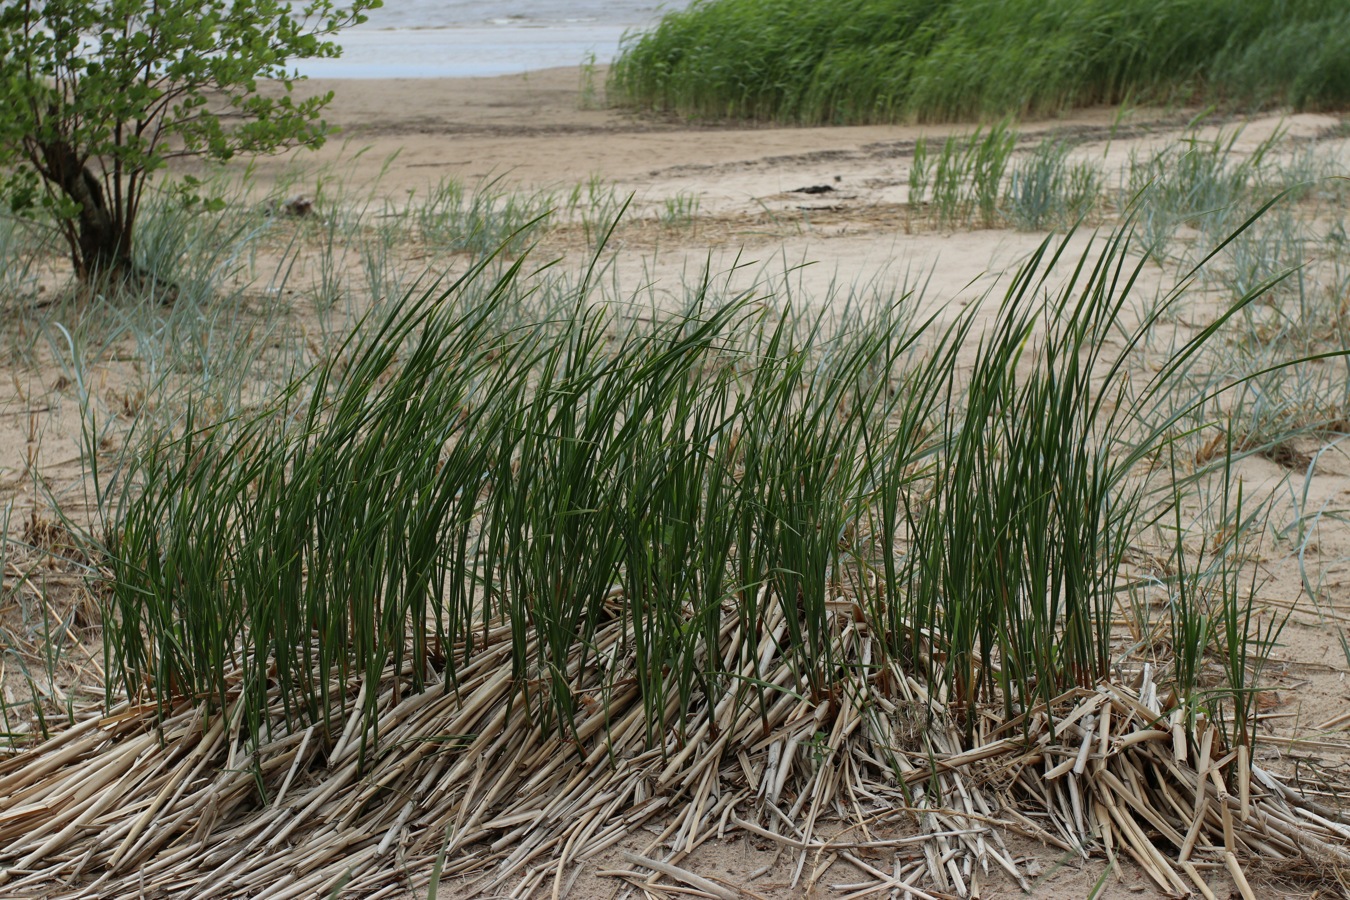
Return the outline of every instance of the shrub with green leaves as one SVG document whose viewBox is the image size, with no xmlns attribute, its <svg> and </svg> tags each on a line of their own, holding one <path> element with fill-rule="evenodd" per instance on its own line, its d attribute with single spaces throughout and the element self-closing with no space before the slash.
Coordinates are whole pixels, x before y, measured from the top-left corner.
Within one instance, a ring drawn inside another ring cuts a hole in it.
<svg viewBox="0 0 1350 900">
<path fill-rule="evenodd" d="M 16 0 L 0 5 L 0 194 L 16 212 L 42 207 L 55 214 L 79 279 L 154 275 L 137 269 L 133 247 L 136 222 L 149 180 L 172 159 L 189 156 L 221 161 L 240 155 L 322 144 L 328 130 L 320 115 L 332 94 L 296 99 L 291 92 L 295 76 L 289 65 L 295 59 L 336 56 L 341 49 L 330 39 L 345 26 L 364 20 L 364 11 L 379 6 L 382 0 L 354 0 L 346 7 L 319 0 L 300 8 L 281 0 L 260 0 L 243 5 L 229 0 Z M 276 79 L 281 90 L 261 90 L 261 79 Z M 186 177 L 178 183 L 190 194 L 199 184 Z"/>
</svg>

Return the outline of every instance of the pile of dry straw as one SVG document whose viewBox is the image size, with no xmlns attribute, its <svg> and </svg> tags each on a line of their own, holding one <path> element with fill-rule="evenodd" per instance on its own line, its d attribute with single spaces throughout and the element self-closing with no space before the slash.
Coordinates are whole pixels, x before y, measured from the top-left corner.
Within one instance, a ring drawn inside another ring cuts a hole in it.
<svg viewBox="0 0 1350 900">
<path fill-rule="evenodd" d="M 407 672 L 332 685 L 347 705 L 333 727 L 287 727 L 279 712 L 265 735 L 247 734 L 239 703 L 215 716 L 185 700 L 160 720 L 154 705 L 128 704 L 84 718 L 51 739 L 0 764 L 0 891 L 9 896 L 313 898 L 426 896 L 431 881 L 449 879 L 474 894 L 564 896 L 587 859 L 641 896 L 757 897 L 752 876 L 739 885 L 697 874 L 686 858 L 703 843 L 739 832 L 779 849 L 799 890 L 817 882 L 836 860 L 858 869 L 857 883 L 829 885 L 842 896 L 969 897 L 1000 884 L 1030 889 L 1028 868 L 1003 839 L 1010 831 L 1080 856 L 1130 857 L 1165 894 L 1214 896 L 1227 878 L 1250 900 L 1244 859 L 1290 859 L 1326 873 L 1350 867 L 1350 828 L 1252 764 L 1247 747 L 1228 748 L 1210 724 L 1187 735 L 1179 711 L 1164 711 L 1146 667 L 1136 688 L 1113 684 L 1073 691 L 1011 723 L 979 712 L 972 743 L 956 730 L 943 703 L 895 666 L 876 664 L 866 626 L 841 613 L 836 637 L 841 669 L 834 692 L 816 697 L 773 640 L 762 641 L 757 661 L 733 621 L 721 632 L 720 661 L 766 691 L 764 705 L 736 693 L 680 723 L 675 699 L 667 709 L 667 732 L 651 740 L 636 683 L 623 677 L 625 635 L 618 619 L 599 635 L 587 670 L 571 672 L 583 713 L 566 739 L 533 717 L 525 687 L 512 676 L 509 628 L 492 631 L 450 689 L 409 693 Z M 783 623 L 770 621 L 763 633 L 781 635 Z"/>
</svg>

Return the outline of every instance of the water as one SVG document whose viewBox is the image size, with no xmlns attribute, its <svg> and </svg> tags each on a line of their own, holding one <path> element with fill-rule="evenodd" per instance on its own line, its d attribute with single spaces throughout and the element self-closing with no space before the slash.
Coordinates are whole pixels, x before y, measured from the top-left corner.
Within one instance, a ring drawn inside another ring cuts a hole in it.
<svg viewBox="0 0 1350 900">
<path fill-rule="evenodd" d="M 502 75 L 558 66 L 577 66 L 592 59 L 601 64 L 615 57 L 623 33 L 653 24 L 664 11 L 686 5 L 688 0 L 663 4 L 652 0 L 385 0 L 385 6 L 371 12 L 369 22 L 343 32 L 339 39 L 344 55 L 338 60 L 309 60 L 297 62 L 299 73 L 313 77 L 356 78 L 455 77 Z"/>
</svg>

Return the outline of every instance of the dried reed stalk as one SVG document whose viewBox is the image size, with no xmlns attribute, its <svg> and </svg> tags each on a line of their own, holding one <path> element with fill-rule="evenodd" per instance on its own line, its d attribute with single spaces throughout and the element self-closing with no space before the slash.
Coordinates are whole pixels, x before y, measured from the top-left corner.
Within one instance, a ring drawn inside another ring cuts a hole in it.
<svg viewBox="0 0 1350 900">
<path fill-rule="evenodd" d="M 510 676 L 509 636 L 498 628 L 457 676 L 457 688 L 412 694 L 407 670 L 330 686 L 346 706 L 332 711 L 335 730 L 286 724 L 281 699 L 264 734 L 246 734 L 236 706 L 210 714 L 184 700 L 156 722 L 154 704 L 128 704 L 87 716 L 45 742 L 0 763 L 0 883 L 6 896 L 131 898 L 189 892 L 196 897 L 380 896 L 382 891 L 425 890 L 438 854 L 444 859 L 440 876 L 472 877 L 483 892 L 514 882 L 518 891 L 561 894 L 575 868 L 657 821 L 661 836 L 627 860 L 654 873 L 616 872 L 646 891 L 731 896 L 737 892 L 679 865 L 697 845 L 738 831 L 777 844 L 795 858 L 795 879 L 815 880 L 834 857 L 853 864 L 868 881 L 850 886 L 852 896 L 970 896 L 999 871 L 1027 889 L 1027 875 L 1001 838 L 1007 828 L 1083 854 L 1128 855 L 1167 893 L 1214 895 L 1200 873 L 1223 867 L 1247 891 L 1239 860 L 1248 854 L 1350 865 L 1350 829 L 1302 807 L 1297 794 L 1226 747 L 1210 725 L 1194 740 L 1149 705 L 1156 692 L 1110 684 L 1074 691 L 1009 723 L 981 722 L 979 746 L 967 747 L 941 703 L 896 666 L 847 666 L 869 652 L 863 625 L 841 615 L 836 636 L 843 674 L 836 692 L 818 699 L 772 640 L 759 661 L 760 681 L 780 687 L 767 710 L 729 698 L 678 728 L 672 703 L 662 743 L 647 746 L 644 709 L 633 685 L 596 667 L 569 673 L 584 701 L 574 734 L 566 739 L 532 719 L 521 685 Z M 746 660 L 738 631 L 725 629 L 721 660 Z M 596 637 L 601 650 L 625 639 L 616 621 Z M 360 716 L 362 694 L 375 692 L 373 728 Z"/>
</svg>

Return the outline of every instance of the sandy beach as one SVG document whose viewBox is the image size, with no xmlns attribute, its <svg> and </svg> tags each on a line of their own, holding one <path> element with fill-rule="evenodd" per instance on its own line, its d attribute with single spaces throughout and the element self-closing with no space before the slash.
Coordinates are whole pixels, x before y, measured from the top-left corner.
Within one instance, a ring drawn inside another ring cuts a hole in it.
<svg viewBox="0 0 1350 900">
<path fill-rule="evenodd" d="M 570 186 L 596 175 L 621 187 L 648 188 L 654 196 L 702 189 L 714 204 L 753 206 L 752 200 L 802 187 L 801 179 L 848 179 L 844 187 L 852 192 L 902 186 L 906 153 L 923 134 L 941 135 L 970 128 L 895 126 L 800 128 L 775 126 L 699 125 L 607 108 L 604 93 L 606 66 L 590 70 L 570 66 L 497 77 L 460 79 L 310 80 L 296 84 L 299 94 L 335 92 L 327 117 L 340 131 L 324 150 L 301 157 L 310 163 L 332 163 L 362 151 L 369 160 L 355 170 L 371 175 L 380 163 L 398 154 L 379 182 L 391 196 L 448 177 L 468 181 L 496 176 L 520 186 Z M 1139 137 L 1135 130 L 1147 128 L 1158 143 L 1166 139 L 1169 125 L 1179 127 L 1190 117 L 1185 109 L 1165 115 L 1143 110 L 1121 120 L 1116 109 L 1078 111 L 1066 120 L 1022 123 L 1021 132 L 1029 141 L 1052 130 L 1084 135 Z M 1307 136 L 1337 120 L 1313 115 L 1290 123 L 1291 135 Z M 883 192 L 865 198 L 880 201 L 900 199 L 900 192 Z M 278 163 L 264 163 L 261 172 L 278 172 Z M 1130 147 L 1117 139 L 1118 153 Z"/>
<path fill-rule="evenodd" d="M 916 141 L 970 131 L 970 126 L 884 126 L 821 128 L 706 125 L 638 115 L 606 107 L 603 68 L 546 68 L 521 75 L 457 79 L 314 80 L 296 84 L 297 93 L 334 91 L 327 119 L 339 130 L 323 149 L 260 160 L 254 166 L 253 195 L 318 196 L 364 197 L 371 208 L 403 208 L 448 182 L 564 198 L 590 184 L 632 200 L 627 225 L 617 228 L 610 246 L 614 282 L 634 292 L 677 293 L 682 280 L 706 268 L 737 284 L 789 278 L 809 304 L 822 302 L 836 285 L 875 285 L 880 293 L 923 287 L 924 313 L 951 317 L 999 286 L 1046 239 L 1046 233 L 1005 227 L 941 227 L 909 207 L 909 179 Z M 1350 703 L 1350 662 L 1337 638 L 1350 613 L 1350 527 L 1328 515 L 1316 540 L 1297 548 L 1271 536 L 1258 559 L 1260 600 L 1290 615 L 1263 685 L 1261 764 L 1282 774 L 1297 768 L 1344 778 L 1350 751 L 1343 714 Z M 13 531 L 52 498 L 76 494 L 80 419 L 57 348 L 39 350 L 0 387 L 0 502 L 14 503 Z M 750 833 L 720 831 L 678 862 L 733 896 L 749 898 L 858 897 L 866 872 L 826 846 L 801 855 Z M 1017 151 L 1024 154 L 1049 135 L 1072 141 L 1072 158 L 1096 162 L 1113 192 L 1132 156 L 1155 152 L 1184 136 L 1195 110 L 1090 109 L 1052 120 L 1019 123 Z M 1025 863 L 1038 899 L 1163 897 L 1135 862 L 1122 855 L 1115 867 L 1099 854 L 1088 860 L 1011 830 L 1005 832 L 1010 854 Z M 1277 497 L 1300 491 L 1303 509 L 1342 509 L 1350 497 L 1350 461 L 1340 439 L 1301 470 L 1269 457 L 1243 461 L 1243 477 Z M 633 868 L 627 853 L 649 853 L 671 820 L 658 819 L 556 882 L 541 875 L 531 895 L 588 900 L 643 896 L 613 872 Z M 1293 157 L 1307 148 L 1350 162 L 1350 136 L 1338 115 L 1271 113 L 1246 122 L 1231 151 L 1241 158 L 1280 133 L 1276 151 Z M 580 267 L 591 251 L 580 224 L 564 224 L 542 234 L 535 255 Z M 1257 868 L 1251 878 L 1267 896 L 1324 897 L 1319 886 L 1298 886 Z M 407 265 L 456 270 L 466 258 L 414 246 L 403 249 Z M 1017 883 L 996 867 L 974 879 L 983 898 L 1021 896 Z M 1136 288 L 1142 296 L 1166 290 L 1181 277 L 1175 269 L 1148 263 Z M 111 397 L 127 361 L 111 352 L 90 377 Z M 441 897 L 508 896 L 510 884 L 489 895 L 472 879 L 441 883 Z M 1108 232 L 1117 217 L 1101 211 L 1070 241 L 1070 256 L 1087 247 L 1095 227 Z M 686 884 L 653 881 L 646 897 L 709 896 Z M 1304 575 L 1311 557 L 1322 560 L 1319 604 L 1309 601 Z M 1205 870 L 1216 896 L 1240 896 L 1225 870 Z M 1219 289 L 1201 294 L 1192 312 L 1199 321 L 1224 300 Z M 12 703 L 26 688 L 11 668 L 4 687 Z M 844 836 L 858 825 L 838 816 L 822 830 Z M 80 635 L 95 656 L 97 627 L 91 621 Z M 1237 123 L 1212 119 L 1201 133 L 1215 134 Z M 17 630 L 20 610 L 11 603 L 0 614 Z M 304 326 L 317 334 L 325 318 L 305 313 Z M 383 896 L 424 896 L 409 890 Z"/>
<path fill-rule="evenodd" d="M 916 141 L 941 142 L 948 134 L 969 134 L 971 126 L 871 126 L 798 128 L 769 125 L 704 125 L 607 108 L 603 91 L 605 71 L 572 67 L 487 78 L 305 81 L 296 91 L 335 92 L 327 117 L 338 131 L 324 148 L 257 162 L 260 188 L 282 180 L 296 194 L 313 194 L 326 178 L 397 205 L 446 181 L 565 195 L 582 184 L 603 184 L 619 198 L 632 197 L 631 221 L 651 220 L 682 200 L 696 204 L 695 226 L 680 233 L 619 234 L 616 250 L 636 241 L 643 252 L 617 254 L 616 266 L 637 278 L 655 262 L 672 278 L 709 258 L 734 259 L 743 253 L 811 263 L 802 276 L 820 293 L 834 281 L 863 284 L 879 276 L 892 283 L 923 274 L 935 305 L 986 288 L 1039 245 L 1045 234 L 1001 228 L 950 229 L 919 222 L 907 208 L 909 167 Z M 1074 142 L 1074 157 L 1099 165 L 1113 191 L 1130 159 L 1176 144 L 1196 110 L 1078 110 L 1062 118 L 1019 123 L 1019 148 L 1026 152 L 1048 136 Z M 1211 137 L 1241 126 L 1232 150 L 1240 158 L 1276 135 L 1296 147 L 1338 130 L 1338 116 L 1275 114 L 1244 123 L 1215 119 L 1198 133 Z M 1344 154 L 1347 141 L 1339 137 L 1324 143 L 1328 154 Z"/>
</svg>

